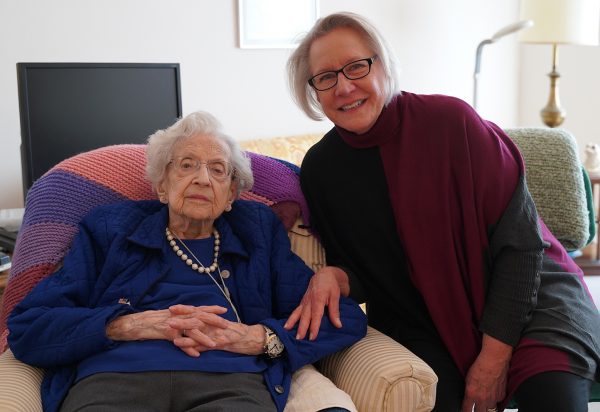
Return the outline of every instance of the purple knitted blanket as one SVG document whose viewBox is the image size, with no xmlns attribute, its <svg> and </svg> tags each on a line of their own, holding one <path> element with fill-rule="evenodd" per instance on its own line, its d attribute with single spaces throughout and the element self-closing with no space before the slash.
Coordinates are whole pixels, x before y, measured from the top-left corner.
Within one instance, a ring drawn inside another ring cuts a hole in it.
<svg viewBox="0 0 600 412">
<path fill-rule="evenodd" d="M 94 207 L 129 199 L 134 200 L 157 199 L 145 177 L 145 145 L 116 145 L 98 149 L 75 156 L 60 163 L 35 182 L 28 193 L 23 222 L 19 232 L 13 257 L 9 280 L 4 293 L 0 316 L 0 354 L 5 350 L 8 333 L 6 326 L 7 317 L 18 302 L 41 280 L 53 272 L 63 259 L 77 231 L 80 220 Z M 299 185 L 299 168 L 287 162 L 258 154 L 247 152 L 251 160 L 255 183 L 252 189 L 241 194 L 240 198 L 259 201 L 270 206 L 281 205 L 294 205 L 301 211 L 304 222 L 308 222 L 308 210 Z"/>
</svg>

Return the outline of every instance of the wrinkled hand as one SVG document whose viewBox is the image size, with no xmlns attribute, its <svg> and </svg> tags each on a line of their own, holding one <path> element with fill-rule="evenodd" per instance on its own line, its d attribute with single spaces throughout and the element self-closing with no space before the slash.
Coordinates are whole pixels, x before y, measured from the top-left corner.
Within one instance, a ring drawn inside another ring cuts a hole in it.
<svg viewBox="0 0 600 412">
<path fill-rule="evenodd" d="M 262 354 L 265 336 L 263 327 L 259 325 L 250 326 L 240 323 L 230 321 L 219 316 L 208 313 L 219 318 L 215 319 L 211 316 L 207 316 L 206 308 L 220 308 L 224 314 L 226 309 L 218 306 L 210 307 L 198 307 L 183 305 L 176 305 L 168 308 L 173 316 L 168 322 L 170 326 L 180 332 L 173 343 L 188 355 L 198 357 L 201 352 L 218 349 L 242 354 L 255 355 Z"/>
<path fill-rule="evenodd" d="M 339 268 L 331 266 L 326 266 L 316 272 L 312 277 L 308 287 L 299 305 L 292 313 L 284 325 L 285 329 L 290 330 L 298 323 L 297 339 L 304 339 L 307 331 L 310 327 L 309 337 L 310 341 L 316 339 L 324 312 L 325 306 L 328 306 L 328 315 L 333 325 L 341 329 L 342 325 L 340 318 L 339 305 L 340 295 L 348 296 L 349 292 L 349 283 L 347 274 Z"/>
<path fill-rule="evenodd" d="M 106 330 L 107 337 L 116 341 L 127 341 L 157 339 L 172 340 L 179 335 L 179 331 L 172 329 L 167 322 L 172 316 L 169 311 L 165 310 L 152 310 L 131 314 L 121 316 L 113 320 L 107 325 Z"/>
<path fill-rule="evenodd" d="M 507 375 L 513 348 L 487 335 L 484 335 L 482 350 L 475 361 L 470 368 L 467 374 L 466 381 L 465 394 L 462 407 L 462 412 L 485 412 L 489 409 L 496 408 L 497 404 L 506 396 L 506 389 Z"/>
</svg>

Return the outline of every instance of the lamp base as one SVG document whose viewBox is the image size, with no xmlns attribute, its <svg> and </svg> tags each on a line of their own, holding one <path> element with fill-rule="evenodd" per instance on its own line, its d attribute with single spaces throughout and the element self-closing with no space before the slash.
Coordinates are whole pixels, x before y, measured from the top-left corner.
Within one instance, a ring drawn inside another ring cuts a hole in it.
<svg viewBox="0 0 600 412">
<path fill-rule="evenodd" d="M 559 107 L 551 107 L 547 106 L 540 111 L 543 122 L 548 126 L 552 128 L 560 126 L 564 121 L 566 117 L 566 112 Z"/>
<path fill-rule="evenodd" d="M 550 127 L 556 127 L 560 125 L 565 121 L 566 113 L 560 106 L 560 102 L 558 94 L 558 79 L 560 78 L 560 74 L 556 70 L 554 66 L 553 69 L 548 75 L 550 78 L 550 95 L 546 106 L 540 111 L 543 122 Z"/>
<path fill-rule="evenodd" d="M 558 83 L 560 76 L 556 69 L 558 58 L 558 45 L 553 43 L 552 54 L 552 71 L 548 75 L 550 79 L 550 93 L 548 101 L 545 107 L 541 111 L 541 116 L 544 123 L 550 127 L 556 127 L 560 125 L 564 122 L 567 113 L 560 107 L 560 103 L 558 87 Z"/>
</svg>

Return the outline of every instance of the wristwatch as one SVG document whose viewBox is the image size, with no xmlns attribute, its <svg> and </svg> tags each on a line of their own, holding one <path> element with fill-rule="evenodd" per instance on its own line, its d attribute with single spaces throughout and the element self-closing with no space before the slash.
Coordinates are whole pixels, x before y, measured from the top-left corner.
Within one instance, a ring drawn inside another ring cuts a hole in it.
<svg viewBox="0 0 600 412">
<path fill-rule="evenodd" d="M 264 325 L 262 325 L 265 331 L 265 343 L 263 349 L 263 353 L 266 354 L 270 358 L 276 358 L 280 356 L 285 349 L 284 345 L 274 331 L 268 327 Z"/>
</svg>

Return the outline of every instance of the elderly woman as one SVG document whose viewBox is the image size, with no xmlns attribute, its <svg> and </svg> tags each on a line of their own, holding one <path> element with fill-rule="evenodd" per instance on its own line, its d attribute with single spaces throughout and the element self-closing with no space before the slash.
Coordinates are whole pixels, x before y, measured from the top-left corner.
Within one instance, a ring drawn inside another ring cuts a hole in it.
<svg viewBox="0 0 600 412">
<path fill-rule="evenodd" d="M 336 328 L 324 318 L 318 339 L 296 339 L 296 332 L 283 329 L 284 320 L 299 303 L 313 273 L 290 249 L 288 238 L 279 219 L 263 204 L 235 199 L 241 191 L 250 188 L 253 182 L 249 161 L 231 138 L 221 133 L 214 117 L 198 111 L 150 137 L 147 148 L 147 172 L 160 201 L 132 201 L 100 207 L 86 216 L 61 269 L 43 281 L 11 312 L 9 344 L 17 359 L 47 369 L 42 391 L 45 411 L 118 410 L 185 411 L 189 410 L 282 411 L 289 393 L 292 372 L 356 341 L 366 333 L 366 319 L 358 306 L 348 298 L 342 301 L 343 330 Z"/>
<path fill-rule="evenodd" d="M 364 18 L 348 12 L 320 18 L 288 60 L 289 81 L 297 104 L 314 120 L 326 116 L 336 126 L 308 151 L 301 168 L 301 185 L 311 211 L 311 225 L 324 243 L 328 265 L 314 275 L 310 288 L 285 327 L 300 322 L 299 335 L 303 337 L 308 328 L 315 335 L 326 304 L 332 321 L 338 326 L 337 297 L 349 295 L 368 303 L 369 323 L 409 348 L 431 366 L 439 377 L 435 411 L 495 411 L 515 396 L 521 411 L 585 411 L 592 380 L 597 379 L 600 356 L 600 319 L 579 270 L 538 217 L 524 178 L 524 165 L 516 146 L 499 127 L 480 118 L 469 105 L 453 97 L 398 92 L 393 55 L 376 28 Z"/>
</svg>

